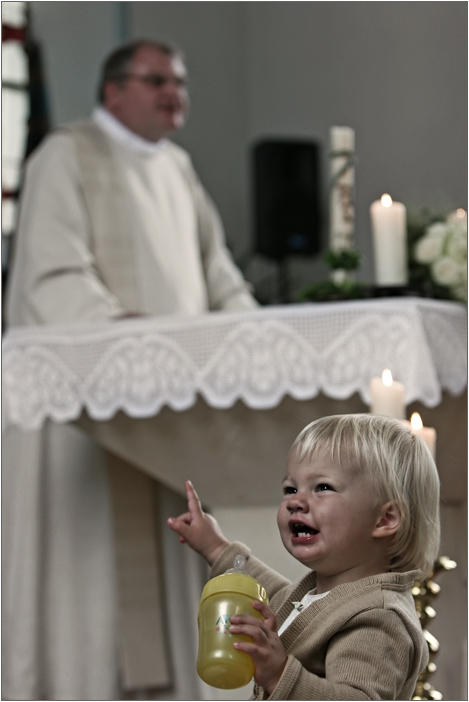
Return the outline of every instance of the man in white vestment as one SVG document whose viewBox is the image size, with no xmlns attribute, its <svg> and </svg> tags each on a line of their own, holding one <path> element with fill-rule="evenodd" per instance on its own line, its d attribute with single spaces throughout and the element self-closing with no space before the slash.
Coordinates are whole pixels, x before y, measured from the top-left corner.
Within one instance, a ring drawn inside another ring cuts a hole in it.
<svg viewBox="0 0 469 702">
<path fill-rule="evenodd" d="M 250 309 L 256 304 L 225 246 L 219 217 L 196 176 L 187 153 L 166 138 L 183 126 L 188 107 L 185 66 L 179 54 L 155 46 L 137 44 L 120 50 L 108 60 L 103 72 L 101 100 L 91 119 L 54 132 L 33 155 L 27 170 L 7 304 L 8 324 L 51 324 L 74 321 L 106 320 L 130 313 L 157 314 L 194 314 L 217 309 Z M 122 204 L 121 195 L 126 199 L 122 211 L 127 230 L 126 254 L 133 258 L 125 263 L 137 271 L 132 309 L 119 289 L 111 289 L 115 275 L 109 269 L 121 261 L 107 261 L 114 244 L 112 231 L 96 232 L 102 218 L 114 225 L 112 208 Z M 87 179 L 93 179 L 93 193 L 87 194 Z M 112 188 L 101 182 L 113 176 Z M 101 169 L 104 159 L 107 170 L 111 165 L 117 172 Z"/>
<path fill-rule="evenodd" d="M 247 310 L 258 306 L 226 247 L 221 223 L 215 208 L 196 175 L 187 153 L 167 138 L 184 125 L 188 109 L 187 76 L 183 58 L 177 50 L 163 44 L 144 41 L 131 43 L 115 51 L 104 64 L 100 88 L 100 103 L 91 118 L 54 130 L 33 154 L 26 168 L 17 236 L 6 298 L 6 321 L 9 326 L 116 320 L 135 315 L 195 315 L 214 310 Z M 145 682 L 145 673 L 138 672 L 131 686 L 123 682 L 112 524 L 106 453 L 76 427 L 47 424 L 40 432 L 21 433 L 10 429 L 4 439 L 3 530 L 3 699 L 208 699 L 195 674 L 195 637 L 187 591 L 200 564 L 176 549 L 168 564 L 167 529 L 163 535 L 167 615 L 173 618 L 168 633 L 166 670 Z M 183 498 L 161 487 L 159 493 L 161 524 L 184 504 Z"/>
</svg>

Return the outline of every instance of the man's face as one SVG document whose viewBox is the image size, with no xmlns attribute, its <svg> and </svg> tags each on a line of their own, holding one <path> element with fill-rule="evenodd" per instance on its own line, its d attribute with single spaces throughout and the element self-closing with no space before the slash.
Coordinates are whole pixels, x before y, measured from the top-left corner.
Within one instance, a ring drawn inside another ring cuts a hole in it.
<svg viewBox="0 0 469 702">
<path fill-rule="evenodd" d="M 169 135 L 184 126 L 189 103 L 186 85 L 187 73 L 182 59 L 178 56 L 168 56 L 154 47 L 146 46 L 138 50 L 134 56 L 126 73 L 127 77 L 122 85 L 112 82 L 106 83 L 104 107 L 129 129 L 145 139 L 154 142 Z"/>
</svg>

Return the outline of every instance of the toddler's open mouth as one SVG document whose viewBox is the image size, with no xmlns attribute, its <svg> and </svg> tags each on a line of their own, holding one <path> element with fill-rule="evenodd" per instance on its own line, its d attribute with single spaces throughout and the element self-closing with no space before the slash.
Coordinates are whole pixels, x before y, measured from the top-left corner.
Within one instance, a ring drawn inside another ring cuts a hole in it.
<svg viewBox="0 0 469 702">
<path fill-rule="evenodd" d="M 319 532 L 315 529 L 301 522 L 290 521 L 289 526 L 290 530 L 295 537 L 304 538 L 313 536 Z"/>
</svg>

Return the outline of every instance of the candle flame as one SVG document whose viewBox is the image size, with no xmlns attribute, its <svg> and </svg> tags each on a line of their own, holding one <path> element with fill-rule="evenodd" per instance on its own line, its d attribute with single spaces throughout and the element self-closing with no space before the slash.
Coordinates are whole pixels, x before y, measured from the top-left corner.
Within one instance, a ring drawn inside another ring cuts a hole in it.
<svg viewBox="0 0 469 702">
<path fill-rule="evenodd" d="M 413 430 L 417 430 L 422 428 L 423 427 L 423 423 L 419 413 L 418 412 L 414 412 L 411 417 L 410 424 L 411 422 L 411 427 Z"/>
<path fill-rule="evenodd" d="M 392 372 L 388 369 L 384 369 L 382 375 L 382 381 L 385 386 L 392 386 L 393 382 Z"/>
<path fill-rule="evenodd" d="M 390 207 L 392 204 L 392 199 L 390 195 L 388 194 L 383 194 L 381 198 L 381 204 L 385 207 Z"/>
</svg>

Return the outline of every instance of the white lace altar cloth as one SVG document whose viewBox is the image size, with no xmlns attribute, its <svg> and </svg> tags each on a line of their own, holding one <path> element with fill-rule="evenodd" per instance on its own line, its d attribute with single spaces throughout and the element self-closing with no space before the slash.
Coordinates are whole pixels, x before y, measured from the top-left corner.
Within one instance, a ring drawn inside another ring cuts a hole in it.
<svg viewBox="0 0 469 702">
<path fill-rule="evenodd" d="M 109 420 L 119 410 L 134 418 L 150 417 L 157 414 L 165 404 L 178 412 L 190 408 L 199 393 L 213 408 L 229 408 L 239 399 L 252 409 L 271 409 L 287 394 L 298 400 L 311 399 L 321 392 L 334 399 L 346 399 L 357 391 L 366 404 L 370 403 L 370 379 L 389 367 L 394 378 L 404 384 L 406 405 L 417 399 L 429 407 L 438 406 L 444 389 L 458 396 L 467 384 L 467 311 L 461 304 L 415 298 L 390 298 L 355 302 L 319 303 L 269 307 L 242 313 L 214 313 L 195 318 L 167 317 L 133 319 L 91 324 L 9 329 L 3 340 L 3 426 L 16 425 L 25 430 L 40 428 L 47 417 L 61 423 L 75 420 L 85 408 L 93 420 Z"/>
</svg>

